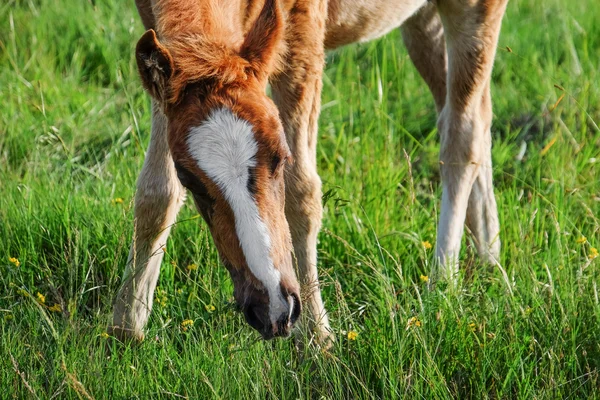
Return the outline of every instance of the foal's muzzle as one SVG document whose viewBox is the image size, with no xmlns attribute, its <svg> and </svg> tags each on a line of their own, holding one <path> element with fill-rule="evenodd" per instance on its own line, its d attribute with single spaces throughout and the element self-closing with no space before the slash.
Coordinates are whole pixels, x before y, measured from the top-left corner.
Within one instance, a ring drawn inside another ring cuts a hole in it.
<svg viewBox="0 0 600 400">
<path fill-rule="evenodd" d="M 297 294 L 293 293 L 287 296 L 287 309 L 279 316 L 275 322 L 272 322 L 269 315 L 269 309 L 268 305 L 256 303 L 249 303 L 245 305 L 243 312 L 247 323 L 259 332 L 266 341 L 275 337 L 287 337 L 301 313 L 301 303 Z"/>
</svg>

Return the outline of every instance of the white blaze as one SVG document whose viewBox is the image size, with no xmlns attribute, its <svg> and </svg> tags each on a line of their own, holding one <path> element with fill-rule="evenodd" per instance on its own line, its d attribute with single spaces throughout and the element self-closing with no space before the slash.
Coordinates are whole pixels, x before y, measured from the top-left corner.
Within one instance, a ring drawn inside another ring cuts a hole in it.
<svg viewBox="0 0 600 400">
<path fill-rule="evenodd" d="M 261 219 L 257 205 L 247 186 L 250 176 L 249 169 L 256 167 L 256 155 L 258 148 L 250 123 L 236 116 L 228 109 L 224 108 L 212 111 L 208 119 L 199 126 L 191 129 L 187 142 L 190 153 L 200 168 L 219 188 L 228 202 L 234 214 L 236 232 L 248 266 L 255 277 L 262 282 L 268 292 L 270 301 L 269 312 L 271 322 L 275 323 L 286 309 L 286 304 L 280 289 L 280 272 L 275 268 L 270 254 L 271 244 L 268 228 Z"/>
</svg>

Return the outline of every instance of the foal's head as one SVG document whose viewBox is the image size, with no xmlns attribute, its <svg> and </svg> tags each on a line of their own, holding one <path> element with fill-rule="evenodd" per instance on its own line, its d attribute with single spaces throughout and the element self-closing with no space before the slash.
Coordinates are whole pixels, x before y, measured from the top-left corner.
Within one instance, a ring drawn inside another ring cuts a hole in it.
<svg viewBox="0 0 600 400">
<path fill-rule="evenodd" d="M 154 30 L 147 31 L 138 42 L 136 53 L 139 71 L 145 87 L 161 106 L 168 120 L 168 142 L 179 180 L 191 193 L 210 230 L 221 257 L 233 280 L 236 301 L 243 311 L 247 322 L 266 338 L 287 335 L 300 313 L 299 287 L 292 263 L 292 248 L 289 229 L 284 212 L 284 166 L 290 156 L 277 108 L 265 93 L 268 76 L 272 71 L 282 34 L 281 14 L 273 1 L 268 1 L 246 36 L 236 44 L 226 43 L 218 35 L 190 34 L 158 40 Z"/>
</svg>

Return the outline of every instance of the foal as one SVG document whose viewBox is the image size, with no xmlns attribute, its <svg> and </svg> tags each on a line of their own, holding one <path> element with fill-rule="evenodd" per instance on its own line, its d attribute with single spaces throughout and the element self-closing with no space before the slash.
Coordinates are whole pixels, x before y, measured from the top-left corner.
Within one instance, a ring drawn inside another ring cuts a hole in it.
<svg viewBox="0 0 600 400">
<path fill-rule="evenodd" d="M 118 336 L 142 339 L 152 303 L 166 240 L 188 189 L 208 226 L 221 257 L 233 280 L 235 298 L 250 325 L 267 338 L 288 335 L 301 310 L 300 289 L 316 338 L 324 343 L 330 336 L 329 324 L 318 284 L 316 243 L 322 217 L 321 184 L 316 168 L 316 144 L 325 49 L 373 39 L 399 26 L 413 62 L 431 90 L 439 115 L 438 124 L 441 140 L 442 203 L 436 242 L 437 276 L 452 280 L 458 270 L 458 254 L 466 220 L 481 256 L 492 263 L 498 258 L 500 248 L 498 219 L 492 184 L 490 75 L 506 0 L 135 0 L 146 31 L 136 47 L 136 58 L 143 85 L 152 97 L 152 133 L 146 159 L 137 183 L 134 238 L 123 282 L 115 302 L 112 331 Z M 264 92 L 269 81 L 272 88 L 272 101 Z"/>
</svg>

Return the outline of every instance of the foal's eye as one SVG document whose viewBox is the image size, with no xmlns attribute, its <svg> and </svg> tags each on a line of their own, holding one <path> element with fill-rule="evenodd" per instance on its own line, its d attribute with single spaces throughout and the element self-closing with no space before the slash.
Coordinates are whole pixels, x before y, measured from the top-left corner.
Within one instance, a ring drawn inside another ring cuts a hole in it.
<svg viewBox="0 0 600 400">
<path fill-rule="evenodd" d="M 271 161 L 271 174 L 273 174 L 276 172 L 282 161 L 282 160 L 280 156 L 276 154 L 277 155 L 274 155 Z"/>
</svg>

